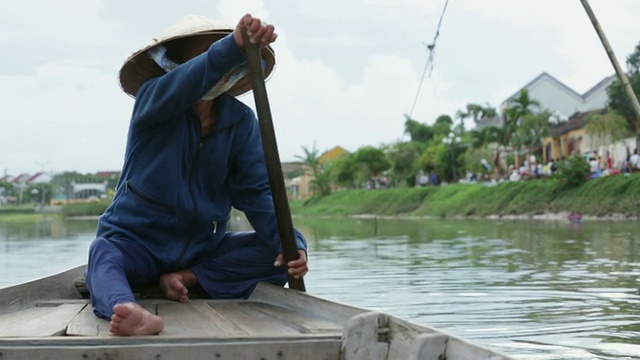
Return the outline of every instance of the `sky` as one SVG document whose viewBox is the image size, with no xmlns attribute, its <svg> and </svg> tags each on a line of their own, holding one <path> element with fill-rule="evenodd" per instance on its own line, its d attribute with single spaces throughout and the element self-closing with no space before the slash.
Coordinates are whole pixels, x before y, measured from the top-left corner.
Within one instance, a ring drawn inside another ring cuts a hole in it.
<svg viewBox="0 0 640 360">
<path fill-rule="evenodd" d="M 0 3 L 0 174 L 75 171 L 86 173 L 121 169 L 133 99 L 121 91 L 117 79 L 119 69 L 130 54 L 143 47 L 184 15 L 199 14 L 235 25 L 243 14 L 250 13 L 274 25 L 279 36 L 274 44 L 277 66 L 266 86 L 282 162 L 293 161 L 304 154 L 303 147 L 323 152 L 339 145 L 352 152 L 363 146 L 380 146 L 408 139 L 404 134 L 405 115 L 431 125 L 441 113 L 453 116 L 469 102 L 496 106 L 544 71 L 550 74 L 581 94 L 615 72 L 579 0 L 450 0 L 433 53 L 433 69 L 427 74 L 419 91 L 419 85 L 445 0 L 333 0 L 317 1 L 251 0 L 188 1 L 146 0 L 25 0 Z M 589 0 L 621 64 L 640 41 L 640 0 Z M 252 94 L 239 98 L 253 108 Z"/>
</svg>

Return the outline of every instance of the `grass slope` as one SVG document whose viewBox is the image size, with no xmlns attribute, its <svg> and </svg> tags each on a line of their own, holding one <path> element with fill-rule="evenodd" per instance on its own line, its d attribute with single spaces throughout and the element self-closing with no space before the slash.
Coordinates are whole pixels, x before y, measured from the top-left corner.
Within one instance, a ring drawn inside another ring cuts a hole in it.
<svg viewBox="0 0 640 360">
<path fill-rule="evenodd" d="M 586 215 L 601 216 L 612 214 L 622 214 L 632 217 L 640 215 L 640 173 L 629 176 L 623 175 L 594 179 L 576 188 L 568 188 L 553 179 L 501 183 L 494 186 L 485 186 L 481 184 L 456 184 L 438 187 L 389 189 L 379 190 L 358 190 L 338 191 L 324 198 L 292 202 L 291 206 L 292 214 L 300 216 L 341 216 L 367 214 L 391 216 L 400 215 L 445 217 L 536 214 L 580 211 Z"/>
</svg>

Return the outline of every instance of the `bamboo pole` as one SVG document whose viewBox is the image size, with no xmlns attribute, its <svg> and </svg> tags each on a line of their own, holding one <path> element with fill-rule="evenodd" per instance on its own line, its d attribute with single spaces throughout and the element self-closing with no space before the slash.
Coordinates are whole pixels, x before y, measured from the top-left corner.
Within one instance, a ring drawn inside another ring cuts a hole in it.
<svg viewBox="0 0 640 360">
<path fill-rule="evenodd" d="M 640 104 L 628 79 L 625 73 L 620 66 L 614 53 L 598 21 L 594 13 L 587 0 L 580 0 L 586 11 L 597 33 L 618 76 L 631 102 L 636 114 L 636 121 L 640 124 Z"/>
</svg>

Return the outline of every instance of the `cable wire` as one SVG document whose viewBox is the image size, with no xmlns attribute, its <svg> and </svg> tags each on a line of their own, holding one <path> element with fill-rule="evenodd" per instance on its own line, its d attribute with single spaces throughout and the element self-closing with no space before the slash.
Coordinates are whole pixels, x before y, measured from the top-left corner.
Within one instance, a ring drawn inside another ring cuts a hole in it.
<svg viewBox="0 0 640 360">
<path fill-rule="evenodd" d="M 424 80 L 428 69 L 430 77 L 433 70 L 433 60 L 435 52 L 436 42 L 439 36 L 444 16 L 446 12 L 448 6 L 449 0 L 446 0 L 444 7 L 439 20 L 437 28 L 433 41 L 430 45 L 427 45 L 427 49 L 429 50 L 429 55 L 426 62 L 413 103 L 409 114 L 409 118 L 411 118 L 418 100 Z"/>
</svg>

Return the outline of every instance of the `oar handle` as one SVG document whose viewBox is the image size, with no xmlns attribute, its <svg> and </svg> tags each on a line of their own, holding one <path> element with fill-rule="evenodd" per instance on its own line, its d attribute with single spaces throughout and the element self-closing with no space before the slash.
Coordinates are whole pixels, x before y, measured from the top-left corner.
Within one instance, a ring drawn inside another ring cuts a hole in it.
<svg viewBox="0 0 640 360">
<path fill-rule="evenodd" d="M 256 107 L 266 165 L 275 209 L 282 250 L 285 263 L 299 258 L 290 210 L 285 188 L 283 175 L 270 108 L 265 84 L 259 45 L 250 43 L 246 28 L 242 27 L 242 34 Z M 296 279 L 289 275 L 288 282 L 291 289 L 306 291 L 303 279 Z"/>
</svg>

